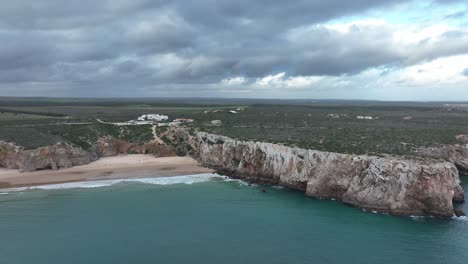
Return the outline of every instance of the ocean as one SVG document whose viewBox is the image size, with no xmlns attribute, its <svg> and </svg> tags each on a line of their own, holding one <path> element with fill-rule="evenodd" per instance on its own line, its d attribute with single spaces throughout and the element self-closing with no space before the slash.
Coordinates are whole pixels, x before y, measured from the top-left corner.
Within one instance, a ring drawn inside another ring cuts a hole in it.
<svg viewBox="0 0 468 264">
<path fill-rule="evenodd" d="M 441 219 L 414 217 L 398 217 L 367 212 L 332 201 L 312 199 L 299 192 L 281 188 L 257 186 L 209 175 L 139 180 L 60 184 L 47 186 L 29 190 L 0 191 L 0 263 L 4 264 L 123 263 L 283 263 L 399 263 L 439 263 L 468 264 L 468 218 Z M 459 207 L 468 213 L 468 205 L 464 204 Z M 468 179 L 464 179 L 464 189 L 468 190 Z"/>
</svg>

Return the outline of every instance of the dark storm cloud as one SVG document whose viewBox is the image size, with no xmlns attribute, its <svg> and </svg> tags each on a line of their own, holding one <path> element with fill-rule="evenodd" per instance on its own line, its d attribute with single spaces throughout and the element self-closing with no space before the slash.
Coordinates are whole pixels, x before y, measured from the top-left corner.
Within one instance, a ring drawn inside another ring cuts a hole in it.
<svg viewBox="0 0 468 264">
<path fill-rule="evenodd" d="M 95 26 L 103 23 L 107 23 L 124 17 L 133 15 L 148 8 L 161 6 L 166 1 L 150 0 L 102 0 L 98 1 L 90 0 L 71 1 L 53 0 L 38 0 L 34 1 L 24 0 L 18 0 L 12 1 L 4 0 L 0 2 L 1 6 L 0 11 L 0 25 L 4 28 L 21 28 L 26 30 L 35 29 L 67 29 L 80 27 Z"/>
<path fill-rule="evenodd" d="M 163 90 L 178 83 L 185 89 L 202 89 L 204 84 L 216 83 L 226 78 L 244 76 L 251 80 L 282 72 L 292 75 L 350 75 L 372 67 L 387 65 L 408 65 L 445 56 L 468 52 L 465 32 L 453 31 L 437 40 L 428 40 L 403 51 L 390 45 L 391 29 L 361 26 L 357 25 L 345 34 L 319 24 L 341 16 L 358 14 L 373 8 L 382 8 L 405 1 L 399 0 L 361 0 L 353 1 L 331 0 L 278 1 L 262 0 L 222 0 L 178 1 L 160 0 L 108 0 L 98 1 L 28 0 L 0 1 L 0 94 L 4 83 L 10 85 L 25 83 L 64 88 L 63 92 L 72 95 L 92 95 L 98 93 L 104 95 L 129 95 L 136 86 L 142 91 Z"/>
</svg>

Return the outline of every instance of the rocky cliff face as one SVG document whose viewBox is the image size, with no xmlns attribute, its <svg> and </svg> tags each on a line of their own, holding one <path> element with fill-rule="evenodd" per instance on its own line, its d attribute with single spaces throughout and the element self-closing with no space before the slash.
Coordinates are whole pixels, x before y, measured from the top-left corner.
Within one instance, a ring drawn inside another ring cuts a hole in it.
<svg viewBox="0 0 468 264">
<path fill-rule="evenodd" d="M 440 158 L 454 163 L 460 171 L 460 172 L 464 174 L 468 174 L 468 144 L 466 145 L 453 145 L 440 147 L 420 148 L 417 150 L 417 154 L 423 156 L 429 157 Z"/>
<path fill-rule="evenodd" d="M 170 147 L 164 144 L 154 141 L 143 143 L 131 143 L 121 140 L 113 138 L 101 138 L 94 144 L 90 151 L 91 153 L 95 153 L 98 157 L 105 157 L 116 156 L 122 154 L 151 154 L 157 157 L 175 156 L 175 151 Z"/>
<path fill-rule="evenodd" d="M 103 138 L 98 140 L 90 150 L 86 151 L 80 148 L 64 143 L 60 143 L 53 145 L 31 150 L 26 150 L 11 143 L 0 142 L 0 167 L 15 169 L 25 172 L 29 172 L 44 169 L 58 169 L 87 164 L 101 157 L 105 157 L 114 156 L 122 154 L 151 154 L 158 157 L 167 156 L 174 156 L 175 154 L 171 147 L 156 142 L 140 143 L 133 143 L 111 138 Z"/>
<path fill-rule="evenodd" d="M 318 198 L 335 199 L 360 208 L 399 215 L 432 215 L 446 217 L 450 217 L 454 214 L 453 201 L 462 202 L 464 198 L 463 191 L 460 185 L 457 168 L 450 162 L 427 162 L 394 158 L 386 158 L 366 156 L 358 156 L 287 147 L 282 145 L 258 142 L 236 140 L 227 137 L 199 132 L 192 136 L 180 129 L 173 129 L 171 132 L 173 139 L 181 138 L 190 145 L 187 149 L 192 149 L 195 156 L 204 164 L 211 167 L 217 168 L 219 172 L 233 177 L 251 181 L 272 183 L 302 191 L 307 195 Z"/>
<path fill-rule="evenodd" d="M 31 150 L 25 150 L 11 143 L 0 142 L 0 166 L 7 168 L 18 169 L 22 171 L 28 172 L 43 169 L 55 169 L 72 167 L 73 166 L 87 164 L 96 159 L 95 156 L 83 150 L 64 143 L 60 143 L 53 145 Z"/>
</svg>

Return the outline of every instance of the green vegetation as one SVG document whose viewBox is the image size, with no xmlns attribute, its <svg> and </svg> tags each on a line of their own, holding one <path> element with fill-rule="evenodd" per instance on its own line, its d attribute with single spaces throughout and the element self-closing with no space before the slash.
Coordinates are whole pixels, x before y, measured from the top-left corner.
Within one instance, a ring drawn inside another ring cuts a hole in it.
<svg viewBox="0 0 468 264">
<path fill-rule="evenodd" d="M 19 109 L 18 110 L 12 109 L 0 109 L 0 115 L 4 115 L 10 114 L 15 115 L 22 114 L 26 116 L 31 116 L 59 117 L 64 117 L 67 115 L 60 113 L 43 112 L 37 111 L 27 111 Z"/>
<path fill-rule="evenodd" d="M 16 120 L 23 120 L 28 121 L 26 120 L 43 119 L 53 119 L 54 117 L 45 116 L 41 115 L 31 114 L 25 114 L 6 112 L 0 112 L 0 121 Z"/>
<path fill-rule="evenodd" d="M 151 140 L 153 136 L 150 125 L 127 127 L 119 127 L 112 125 L 95 122 L 90 124 L 82 124 L 60 125 L 52 124 L 34 125 L 29 127 L 17 126 L 2 126 L 0 133 L 1 140 L 13 142 L 26 148 L 30 149 L 57 143 L 63 141 L 82 147 L 84 149 L 88 149 L 100 137 L 104 137 L 109 136 L 133 142 L 142 142 Z"/>
<path fill-rule="evenodd" d="M 372 153 L 385 153 L 403 155 L 411 153 L 412 149 L 421 146 L 432 146 L 461 143 L 456 139 L 456 135 L 468 134 L 468 112 L 466 108 L 448 107 L 444 103 L 380 102 L 358 101 L 276 101 L 185 99 L 62 99 L 38 98 L 34 99 L 16 98 L 0 99 L 0 108 L 4 110 L 0 115 L 0 140 L 12 141 L 27 148 L 32 148 L 54 143 L 58 141 L 66 141 L 87 148 L 99 137 L 110 136 L 134 142 L 151 140 L 152 136 L 151 126 L 130 126 L 120 127 L 109 124 L 97 123 L 96 118 L 109 122 L 120 122 L 129 120 L 146 113 L 156 113 L 168 115 L 172 118 L 192 118 L 196 121 L 188 125 L 191 132 L 198 130 L 221 134 L 236 138 L 264 141 L 320 150 L 357 154 Z M 213 126 L 210 120 L 222 120 L 223 126 Z M 356 116 L 373 116 L 373 120 L 357 119 Z M 165 131 L 165 127 L 159 127 L 158 133 Z M 230 110 L 237 110 L 237 114 L 229 113 Z"/>
<path fill-rule="evenodd" d="M 468 111 L 449 110 L 442 107 L 416 107 L 408 106 L 382 107 L 376 106 L 368 107 L 346 106 L 287 106 L 257 105 L 235 115 L 211 116 L 210 118 L 223 120 L 223 126 L 212 126 L 205 129 L 211 132 L 226 135 L 231 137 L 264 141 L 326 151 L 361 154 L 368 153 L 384 153 L 404 155 L 410 153 L 413 148 L 420 146 L 436 146 L 442 144 L 452 144 L 461 143 L 456 140 L 456 135 L 463 134 L 468 134 Z M 357 119 L 356 116 L 371 116 L 379 119 L 367 120 Z M 340 118 L 331 118 L 328 114 L 338 114 Z M 403 119 L 410 116 L 412 119 Z"/>
</svg>

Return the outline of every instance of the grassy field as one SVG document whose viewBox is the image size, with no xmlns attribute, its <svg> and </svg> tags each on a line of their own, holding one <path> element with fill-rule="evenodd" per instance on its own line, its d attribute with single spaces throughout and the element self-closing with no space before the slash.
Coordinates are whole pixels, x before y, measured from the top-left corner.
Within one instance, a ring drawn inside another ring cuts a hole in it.
<svg viewBox="0 0 468 264">
<path fill-rule="evenodd" d="M 41 115 L 31 114 L 26 114 L 7 112 L 0 112 L 0 121 L 5 121 L 14 120 L 18 121 L 19 120 L 25 121 L 41 119 L 53 119 L 57 117 L 54 117 Z"/>
<path fill-rule="evenodd" d="M 191 126 L 200 130 L 226 135 L 231 137 L 264 141 L 321 150 L 346 153 L 365 154 L 385 153 L 402 155 L 410 154 L 412 149 L 421 146 L 432 146 L 461 143 L 456 139 L 456 135 L 468 134 L 468 112 L 466 107 L 444 103 L 383 102 L 367 101 L 297 101 L 198 99 L 77 99 L 21 98 L 4 100 L 0 99 L 0 108 L 7 112 L 0 113 L 0 139 L 15 142 L 27 148 L 32 148 L 49 144 L 59 141 L 67 141 L 86 148 L 97 138 L 106 135 L 122 138 L 131 141 L 144 141 L 151 138 L 151 130 L 150 126 L 120 128 L 115 126 L 97 123 L 96 118 L 111 122 L 119 122 L 134 119 L 141 114 L 152 113 L 166 114 L 171 118 L 192 118 L 196 120 Z M 223 126 L 212 126 L 210 120 L 222 120 Z M 372 116 L 372 120 L 358 119 L 357 116 Z M 236 115 L 228 111 L 243 108 Z"/>
</svg>

